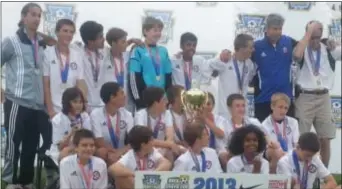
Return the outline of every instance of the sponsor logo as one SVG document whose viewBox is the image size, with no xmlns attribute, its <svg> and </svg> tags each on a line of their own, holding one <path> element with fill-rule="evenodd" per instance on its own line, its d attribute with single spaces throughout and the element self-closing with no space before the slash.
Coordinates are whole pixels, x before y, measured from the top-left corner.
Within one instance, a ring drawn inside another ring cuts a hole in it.
<svg viewBox="0 0 342 189">
<path fill-rule="evenodd" d="M 259 185 L 248 186 L 250 187 L 245 187 L 242 185 L 240 185 L 240 189 L 253 189 L 258 187 L 262 185 L 263 184 L 257 184 Z"/>
<path fill-rule="evenodd" d="M 332 115 L 332 119 L 334 123 L 337 126 L 335 127 L 341 128 L 341 119 L 342 121 L 341 116 L 341 97 L 331 97 L 331 101 Z"/>
<path fill-rule="evenodd" d="M 235 35 L 241 34 L 242 33 L 251 35 L 256 40 L 264 37 L 264 32 L 266 15 L 245 14 L 239 14 L 238 17 L 238 21 L 236 25 L 236 30 Z"/>
<path fill-rule="evenodd" d="M 75 7 L 74 5 L 62 4 L 45 4 L 46 10 L 43 14 L 44 17 L 43 28 L 44 33 L 48 34 L 48 35 L 53 37 L 56 38 L 55 33 L 55 27 L 58 20 L 63 19 L 63 18 L 73 20 L 71 21 L 76 22 L 77 14 L 75 11 Z"/>
<path fill-rule="evenodd" d="M 332 21 L 330 25 L 328 27 L 328 31 L 329 37 L 337 42 L 341 42 L 341 18 L 337 18 L 339 19 L 332 19 Z"/>
<path fill-rule="evenodd" d="M 287 189 L 288 181 L 289 180 L 282 180 L 284 181 L 280 180 L 270 180 L 269 183 L 268 189 Z"/>
<path fill-rule="evenodd" d="M 190 189 L 190 184 L 189 186 L 190 182 L 189 184 L 190 176 L 188 175 L 181 175 L 178 177 L 171 177 L 167 179 L 164 189 Z"/>
<path fill-rule="evenodd" d="M 144 176 L 142 181 L 143 185 L 143 189 L 160 189 L 161 187 L 161 176 L 159 175 L 147 174 L 145 175 Z"/>
<path fill-rule="evenodd" d="M 315 5 L 315 2 L 286 2 L 284 3 L 288 5 L 288 9 L 290 10 L 301 11 L 308 11 L 313 7 L 311 6 Z"/>
<path fill-rule="evenodd" d="M 173 36 L 173 30 L 174 20 L 172 17 L 172 11 L 168 11 L 150 10 L 145 10 L 145 15 L 143 18 L 144 21 L 145 17 L 150 16 L 158 19 L 162 21 L 164 26 L 163 28 L 162 35 L 159 41 L 159 43 L 163 44 L 167 44 L 169 40 L 171 40 Z"/>
</svg>

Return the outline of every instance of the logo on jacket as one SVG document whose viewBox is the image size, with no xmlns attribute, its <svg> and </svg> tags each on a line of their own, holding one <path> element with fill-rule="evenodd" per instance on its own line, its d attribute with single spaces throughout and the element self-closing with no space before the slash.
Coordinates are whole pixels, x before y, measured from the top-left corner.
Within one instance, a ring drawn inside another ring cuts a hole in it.
<svg viewBox="0 0 342 189">
<path fill-rule="evenodd" d="M 337 19 L 332 19 L 331 23 L 328 27 L 328 29 L 329 37 L 330 37 L 336 41 L 337 42 L 341 42 L 341 18 Z"/>
<path fill-rule="evenodd" d="M 251 35 L 256 40 L 264 37 L 264 32 L 266 16 L 266 15 L 245 14 L 244 14 L 239 14 L 238 17 L 238 21 L 236 24 L 236 30 L 235 34 L 237 35 L 242 33 Z"/>
<path fill-rule="evenodd" d="M 315 5 L 315 2 L 286 2 L 284 3 L 288 5 L 288 9 L 290 10 L 301 11 L 308 11 L 313 7 L 311 6 Z"/>
<path fill-rule="evenodd" d="M 63 18 L 73 20 L 71 21 L 76 22 L 77 14 L 75 11 L 75 7 L 73 5 L 61 4 L 45 4 L 46 8 L 46 10 L 47 11 L 43 12 L 44 19 L 43 28 L 44 33 L 47 33 L 48 35 L 53 37 L 56 38 L 55 31 L 55 27 L 58 20 L 63 19 Z"/>
<path fill-rule="evenodd" d="M 150 16 L 158 19 L 161 20 L 164 26 L 162 31 L 162 35 L 159 41 L 159 43 L 163 44 L 167 44 L 170 39 L 172 39 L 173 35 L 173 30 L 174 20 L 172 17 L 172 11 L 168 11 L 152 10 L 145 10 L 145 17 L 143 17 L 143 21 L 147 16 Z"/>
</svg>

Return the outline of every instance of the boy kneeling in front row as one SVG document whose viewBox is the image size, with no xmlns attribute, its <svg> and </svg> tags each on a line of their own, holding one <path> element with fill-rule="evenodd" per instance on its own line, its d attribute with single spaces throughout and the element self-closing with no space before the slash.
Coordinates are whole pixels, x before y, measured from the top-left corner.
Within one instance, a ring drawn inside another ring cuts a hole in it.
<svg viewBox="0 0 342 189">
<path fill-rule="evenodd" d="M 109 172 L 114 176 L 116 183 L 116 189 L 129 189 L 134 188 L 134 171 L 168 171 L 171 167 L 171 163 L 165 158 L 155 149 L 154 150 L 152 142 L 153 140 L 153 134 L 151 129 L 147 127 L 141 126 L 134 126 L 131 130 L 129 134 L 128 139 L 131 149 L 125 154 L 121 158 L 118 162 L 109 167 Z"/>
<path fill-rule="evenodd" d="M 101 159 L 97 157 L 93 156 L 95 149 L 95 138 L 93 134 L 90 130 L 82 129 L 76 131 L 73 139 L 73 143 L 75 147 L 76 154 L 68 156 L 62 159 L 60 163 L 60 188 L 64 189 L 68 188 L 69 189 L 92 188 L 101 189 L 106 189 L 108 182 L 108 176 L 106 163 Z"/>
</svg>

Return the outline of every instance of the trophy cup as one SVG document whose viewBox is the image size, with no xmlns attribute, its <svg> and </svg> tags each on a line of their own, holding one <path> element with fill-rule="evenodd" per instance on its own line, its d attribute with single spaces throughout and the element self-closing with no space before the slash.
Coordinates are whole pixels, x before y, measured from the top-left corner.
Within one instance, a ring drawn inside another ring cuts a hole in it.
<svg viewBox="0 0 342 189">
<path fill-rule="evenodd" d="M 181 93 L 181 101 L 185 112 L 188 118 L 189 123 L 190 122 L 194 122 L 196 121 L 195 119 L 199 113 L 203 108 L 203 106 L 207 103 L 208 99 L 208 93 L 196 88 L 189 89 L 191 90 L 185 91 L 183 90 Z"/>
</svg>

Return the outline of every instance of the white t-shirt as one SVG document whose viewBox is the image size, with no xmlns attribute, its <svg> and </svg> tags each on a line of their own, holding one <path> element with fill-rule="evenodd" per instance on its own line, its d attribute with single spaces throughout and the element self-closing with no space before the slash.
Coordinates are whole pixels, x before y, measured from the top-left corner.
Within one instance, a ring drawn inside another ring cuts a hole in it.
<svg viewBox="0 0 342 189">
<path fill-rule="evenodd" d="M 227 125 L 228 124 L 226 119 L 224 117 L 214 114 L 214 122 L 215 126 L 222 130 L 223 131 L 225 131 L 225 128 Z M 215 149 L 217 153 L 219 153 L 223 151 L 225 151 L 226 142 L 225 137 L 223 138 L 219 138 L 215 136 Z M 209 134 L 209 140 L 211 140 L 210 137 L 210 130 L 208 126 L 206 126 L 207 130 Z"/>
<path fill-rule="evenodd" d="M 87 177 L 90 170 L 89 165 L 85 166 L 85 175 L 82 174 L 82 171 L 78 164 L 77 155 L 71 155 L 62 159 L 60 163 L 60 189 L 74 189 L 87 188 L 85 181 Z M 107 166 L 105 162 L 101 159 L 97 157 L 91 156 L 92 167 L 92 171 L 91 188 L 102 189 L 106 189 L 108 184 L 108 179 Z"/>
<path fill-rule="evenodd" d="M 129 112 L 124 108 L 120 108 L 117 114 L 113 116 L 109 116 L 110 121 L 115 135 L 116 133 L 117 124 L 119 124 L 120 132 L 120 137 L 118 147 L 119 148 L 123 147 L 125 145 L 124 143 L 129 130 L 133 127 L 133 118 L 130 112 Z M 97 108 L 92 111 L 92 112 L 90 116 L 91 118 L 91 122 L 94 134 L 96 138 L 100 138 L 103 137 L 105 141 L 106 142 L 111 145 L 113 145 L 110 134 L 109 133 L 107 116 L 105 110 L 105 108 Z"/>
<path fill-rule="evenodd" d="M 280 124 L 276 122 L 275 124 L 276 124 L 278 128 L 281 135 L 284 136 L 283 130 L 284 128 L 284 121 L 286 125 L 286 136 L 288 148 L 288 151 L 292 151 L 295 148 L 299 138 L 300 133 L 299 135 L 298 121 L 292 117 L 286 116 L 284 120 Z M 272 118 L 273 117 L 269 116 L 263 121 L 262 125 L 262 129 L 269 138 L 274 141 L 278 141 L 277 133 L 276 132 L 275 127 L 273 124 Z"/>
<path fill-rule="evenodd" d="M 166 128 L 172 128 L 173 126 L 172 116 L 170 112 L 169 111 L 165 111 L 165 112 L 161 114 L 161 116 L 155 119 L 153 117 L 149 116 L 148 115 L 146 107 L 145 109 L 142 109 L 137 112 L 136 113 L 134 119 L 134 125 L 147 126 L 151 127 L 151 128 L 154 134 L 155 129 L 156 125 L 159 129 L 159 131 L 157 137 L 154 139 L 165 140 L 166 135 L 165 130 L 166 132 Z M 149 118 L 149 122 L 148 120 Z"/>
<path fill-rule="evenodd" d="M 50 155 L 57 164 L 59 155 L 60 152 L 58 147 L 59 143 L 63 140 L 64 137 L 70 133 L 72 129 L 71 124 L 72 124 L 68 116 L 61 112 L 59 112 L 59 113 L 55 115 L 51 121 L 52 123 L 53 134 L 52 135 L 52 144 L 49 151 L 50 151 Z M 88 113 L 84 112 L 82 113 L 81 114 L 81 118 L 80 123 L 81 121 L 82 128 L 90 130 L 92 130 L 90 120 Z M 70 144 L 72 144 L 72 141 L 70 141 Z"/>
<path fill-rule="evenodd" d="M 147 160 L 138 160 L 133 150 L 131 148 L 129 151 L 122 156 L 118 162 L 124 166 L 125 167 L 132 171 L 134 171 L 142 169 L 145 171 L 152 171 L 156 169 L 161 158 L 163 158 L 163 156 L 155 149 L 153 149 L 153 152 L 148 156 Z M 138 164 L 139 161 L 139 166 Z"/>
<path fill-rule="evenodd" d="M 186 118 L 185 114 L 181 114 L 181 115 L 172 111 L 173 110 L 166 110 L 171 113 L 173 123 L 174 133 L 174 138 L 175 142 L 181 142 L 179 141 L 184 140 L 183 135 L 185 125 L 184 127 L 184 125 L 186 122 Z M 177 129 L 178 131 L 175 130 Z M 178 132 L 179 130 L 179 134 Z M 181 136 L 178 136 L 179 135 Z"/>
<path fill-rule="evenodd" d="M 79 80 L 84 79 L 83 72 L 84 74 L 83 68 L 82 55 L 77 50 L 73 48 L 69 48 L 70 52 L 69 63 L 68 75 L 66 85 L 62 84 L 61 71 L 61 62 L 62 60 L 63 66 L 63 70 L 66 64 L 67 57 L 63 55 L 58 55 L 55 46 L 45 48 L 44 57 L 43 70 L 44 76 L 48 76 L 50 79 L 50 86 L 51 98 L 55 112 L 60 112 L 62 108 L 62 96 L 65 89 L 76 86 L 76 81 Z"/>
<path fill-rule="evenodd" d="M 213 59 L 209 61 L 210 67 L 212 71 L 216 69 L 219 73 L 218 88 L 218 97 L 217 102 L 219 115 L 220 115 L 228 119 L 230 118 L 230 113 L 226 105 L 226 101 L 228 96 L 234 93 L 240 93 L 238 81 L 237 74 L 235 70 L 233 58 L 227 63 L 222 62 L 218 59 Z M 243 73 L 245 73 L 244 79 L 242 85 L 242 94 L 247 100 L 248 84 L 253 78 L 256 72 L 256 68 L 251 60 L 247 59 L 245 62 L 237 61 L 240 74 L 240 80 L 242 77 Z M 246 68 L 244 70 L 244 63 Z"/>
<path fill-rule="evenodd" d="M 313 188 L 313 185 L 316 178 L 318 178 L 323 179 L 331 174 L 327 168 L 324 165 L 317 154 L 312 159 L 311 164 L 310 162 L 309 168 L 307 184 L 307 188 L 309 189 Z M 298 179 L 295 166 L 293 158 L 293 151 L 290 151 L 285 155 L 278 161 L 277 168 L 277 174 L 284 174 L 290 176 L 295 179 Z M 304 162 L 300 161 L 299 162 L 300 172 L 301 176 L 303 174 Z"/>
<path fill-rule="evenodd" d="M 227 164 L 227 173 L 252 173 L 253 171 L 254 165 L 245 163 L 244 159 L 242 155 L 236 155 L 229 160 Z M 260 173 L 263 174 L 268 174 L 269 172 L 269 163 L 266 159 L 262 158 L 261 159 L 261 169 Z"/>
<path fill-rule="evenodd" d="M 192 155 L 190 151 L 189 150 L 183 154 L 177 158 L 178 159 L 174 162 L 174 166 L 173 171 L 182 171 L 197 172 L 196 163 L 195 164 L 196 159 L 194 160 Z M 222 171 L 218 156 L 215 150 L 208 147 L 204 147 L 203 150 L 202 150 L 205 156 L 205 161 L 206 167 L 205 172 L 214 173 L 222 173 Z M 202 159 L 201 155 L 196 155 L 200 170 L 202 171 L 203 160 Z"/>
</svg>

